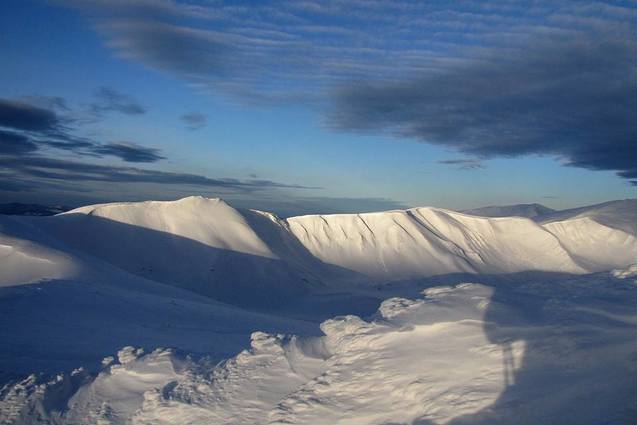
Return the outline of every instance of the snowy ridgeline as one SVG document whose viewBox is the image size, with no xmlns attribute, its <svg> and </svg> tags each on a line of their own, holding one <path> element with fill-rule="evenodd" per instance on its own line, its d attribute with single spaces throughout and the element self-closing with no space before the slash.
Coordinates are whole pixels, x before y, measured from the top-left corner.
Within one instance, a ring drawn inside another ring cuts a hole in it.
<svg viewBox="0 0 637 425">
<path fill-rule="evenodd" d="M 0 254 L 3 262 L 0 285 L 13 285 L 37 280 L 77 276 L 80 260 L 72 257 L 88 255 L 138 276 L 180 287 L 233 304 L 275 302 L 290 294 L 297 295 L 337 281 L 356 281 L 367 284 L 454 273 L 504 274 L 533 270 L 581 274 L 625 267 L 637 260 L 637 200 L 618 201 L 587 208 L 544 215 L 540 222 L 521 217 L 480 217 L 434 208 L 420 208 L 373 213 L 300 216 L 283 220 L 270 213 L 235 209 L 219 199 L 192 197 L 176 201 L 108 204 L 85 207 L 52 217 L 0 217 Z"/>
<path fill-rule="evenodd" d="M 520 217 L 487 218 L 432 208 L 353 215 L 303 216 L 282 220 L 266 212 L 237 210 L 217 199 L 187 198 L 179 201 L 112 204 L 86 207 L 53 217 L 0 217 L 0 423 L 120 424 L 207 423 L 501 424 L 522 423 L 633 424 L 637 408 L 637 201 L 620 201 L 564 212 L 545 211 L 533 220 Z"/>
</svg>

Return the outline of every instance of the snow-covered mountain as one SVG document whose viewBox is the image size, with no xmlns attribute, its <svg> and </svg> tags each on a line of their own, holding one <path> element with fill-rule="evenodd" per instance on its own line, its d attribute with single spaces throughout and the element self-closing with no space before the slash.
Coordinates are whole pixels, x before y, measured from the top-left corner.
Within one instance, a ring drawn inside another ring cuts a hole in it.
<svg viewBox="0 0 637 425">
<path fill-rule="evenodd" d="M 544 224 L 554 222 L 561 222 L 574 219 L 583 218 L 588 218 L 600 224 L 614 229 L 618 229 L 633 235 L 637 235 L 637 199 L 627 199 L 625 200 L 612 201 L 600 204 L 590 206 L 558 211 L 542 216 L 539 221 Z"/>
<path fill-rule="evenodd" d="M 5 348 L 0 351 L 0 423 L 141 423 L 428 423 L 559 423 L 567 413 L 574 423 L 630 423 L 625 420 L 637 413 L 635 364 L 637 319 L 637 285 L 633 284 L 637 261 L 637 200 L 616 201 L 595 206 L 526 217 L 483 217 L 433 207 L 360 214 L 311 215 L 281 219 L 267 212 L 236 209 L 221 200 L 193 197 L 171 202 L 116 203 L 88 206 L 50 217 L 0 216 L 0 338 Z"/>
<path fill-rule="evenodd" d="M 313 215 L 280 219 L 273 214 L 250 210 L 238 210 L 218 199 L 190 197 L 178 201 L 106 204 L 80 208 L 54 217 L 20 219 L 56 241 L 76 251 L 90 255 L 136 275 L 174 285 L 231 303 L 279 303 L 282 296 L 307 293 L 335 281 L 352 280 L 381 282 L 454 273 L 511 273 L 531 270 L 572 273 L 585 273 L 630 265 L 637 256 L 636 231 L 626 223 L 637 222 L 629 213 L 614 215 L 606 209 L 594 209 L 563 216 L 556 215 L 541 223 L 521 217 L 479 217 L 436 208 L 421 208 L 362 214 Z M 635 201 L 623 201 L 631 205 L 616 204 L 614 211 L 630 210 Z M 591 254 L 602 249 L 605 255 L 591 258 Z"/>
</svg>

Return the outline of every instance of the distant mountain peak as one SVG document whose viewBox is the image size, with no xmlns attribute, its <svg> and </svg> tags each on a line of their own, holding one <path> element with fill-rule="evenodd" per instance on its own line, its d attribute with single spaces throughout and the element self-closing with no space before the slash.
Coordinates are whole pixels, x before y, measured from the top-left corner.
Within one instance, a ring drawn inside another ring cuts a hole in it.
<svg viewBox="0 0 637 425">
<path fill-rule="evenodd" d="M 506 217 L 513 216 L 524 217 L 534 219 L 538 217 L 553 213 L 556 211 L 538 203 L 531 203 L 529 204 L 521 204 L 498 206 L 489 206 L 462 211 L 463 213 L 471 215 L 490 217 Z"/>
</svg>

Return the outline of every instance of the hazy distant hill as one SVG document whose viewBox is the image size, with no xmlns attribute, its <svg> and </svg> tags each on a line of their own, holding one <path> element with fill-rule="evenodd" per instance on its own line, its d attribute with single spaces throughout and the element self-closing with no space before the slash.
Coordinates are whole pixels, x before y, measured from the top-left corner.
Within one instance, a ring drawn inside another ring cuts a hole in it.
<svg viewBox="0 0 637 425">
<path fill-rule="evenodd" d="M 43 216 L 48 216 L 57 214 L 71 210 L 67 207 L 58 205 L 51 206 L 36 204 L 12 203 L 7 203 L 3 204 L 0 204 L 0 214 L 11 215 Z"/>
<path fill-rule="evenodd" d="M 502 206 L 490 206 L 462 211 L 467 214 L 488 217 L 505 217 L 514 216 L 530 218 L 547 215 L 556 212 L 552 209 L 537 203 L 530 204 L 522 204 Z"/>
</svg>

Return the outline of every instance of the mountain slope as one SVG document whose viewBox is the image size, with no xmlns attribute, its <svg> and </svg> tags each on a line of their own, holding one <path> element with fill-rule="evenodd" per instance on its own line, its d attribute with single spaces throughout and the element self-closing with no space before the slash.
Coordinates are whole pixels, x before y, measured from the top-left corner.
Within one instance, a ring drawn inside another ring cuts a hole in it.
<svg viewBox="0 0 637 425">
<path fill-rule="evenodd" d="M 327 263 L 350 269 L 374 278 L 386 280 L 462 272 L 479 273 L 506 273 L 530 270 L 557 271 L 582 274 L 586 270 L 578 265 L 556 237 L 541 226 L 528 219 L 520 218 L 490 218 L 476 217 L 434 208 L 417 208 L 404 211 L 393 211 L 352 215 L 304 216 L 287 219 L 291 232 L 316 256 Z"/>
<path fill-rule="evenodd" d="M 615 229 L 637 236 L 637 199 L 627 199 L 625 200 L 618 200 L 590 206 L 558 211 L 539 217 L 539 222 L 543 224 L 559 221 L 563 221 L 581 218 L 588 218 L 605 226 Z"/>
<path fill-rule="evenodd" d="M 247 306 L 277 306 L 293 297 L 306 293 L 314 285 L 321 285 L 316 272 L 321 271 L 312 257 L 314 267 L 306 267 L 297 259 L 303 254 L 301 245 L 288 250 L 282 241 L 280 224 L 276 220 L 266 219 L 253 212 L 240 212 L 219 199 L 207 199 L 199 197 L 190 197 L 178 201 L 106 204 L 80 208 L 57 216 L 29 220 L 44 232 L 74 250 L 91 255 L 138 276 L 184 288 L 226 302 Z"/>
<path fill-rule="evenodd" d="M 82 252 L 71 250 L 21 218 L 0 216 L 0 340 L 4 343 L 0 354 L 0 387 L 6 378 L 35 371 L 52 372 L 78 366 L 78 362 L 93 367 L 107 353 L 132 343 L 146 347 L 177 346 L 195 352 L 216 353 L 217 358 L 228 355 L 241 347 L 255 326 L 265 326 L 274 331 L 289 329 L 315 332 L 315 326 L 308 323 L 249 311 L 214 300 L 177 287 L 142 278 Z"/>
<path fill-rule="evenodd" d="M 20 219 L 72 250 L 90 255 L 139 276 L 190 290 L 222 301 L 245 306 L 278 308 L 298 296 L 341 288 L 349 282 L 376 283 L 454 273 L 512 273 L 524 271 L 541 271 L 580 273 L 623 267 L 635 262 L 637 246 L 634 235 L 628 232 L 637 221 L 637 216 L 633 210 L 634 201 L 625 201 L 570 213 L 552 214 L 546 221 L 538 222 L 522 217 L 480 217 L 434 208 L 417 208 L 376 213 L 303 216 L 282 220 L 270 213 L 235 209 L 219 199 L 192 197 L 176 201 L 108 204 L 84 207 L 52 217 L 24 217 Z"/>
</svg>

